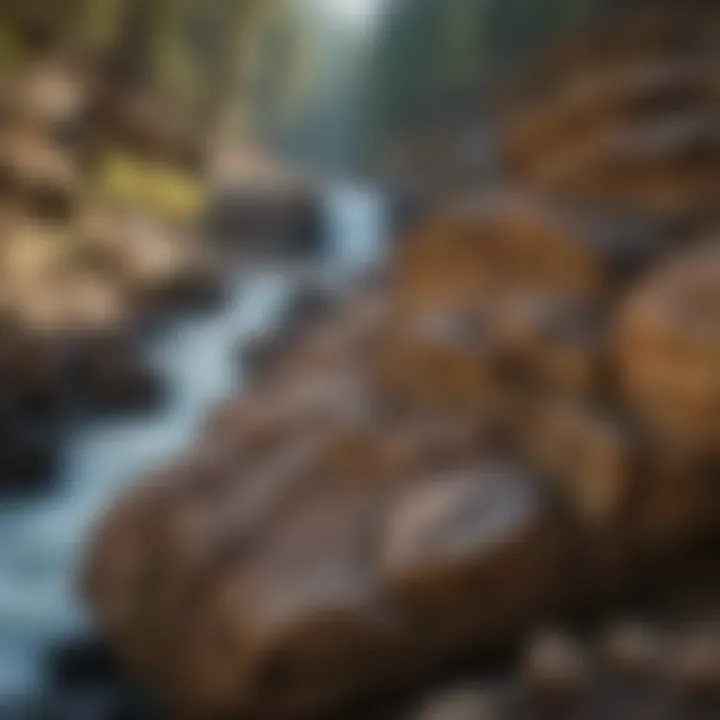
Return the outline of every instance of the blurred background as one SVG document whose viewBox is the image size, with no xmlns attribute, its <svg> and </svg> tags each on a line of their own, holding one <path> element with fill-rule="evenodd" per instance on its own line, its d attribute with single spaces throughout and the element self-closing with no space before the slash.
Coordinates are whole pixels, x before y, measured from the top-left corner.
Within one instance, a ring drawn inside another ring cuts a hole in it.
<svg viewBox="0 0 720 720">
<path fill-rule="evenodd" d="M 720 208 L 720 13 L 714 2 L 697 0 L 680 9 L 664 2 L 582 0 L 0 0 L 0 720 L 175 717 L 144 688 L 152 673 L 126 674 L 107 643 L 108 613 L 91 614 L 80 598 L 80 575 L 100 519 L 139 478 L 154 473 L 195 444 L 218 406 L 248 398 L 261 405 L 326 371 L 316 356 L 297 349 L 313 327 L 363 325 L 353 314 L 370 297 L 382 300 L 369 357 L 354 349 L 331 356 L 332 371 L 362 362 L 385 414 L 389 399 L 411 417 L 491 423 L 503 455 L 520 456 L 582 528 L 580 543 L 571 532 L 559 545 L 589 548 L 582 564 L 603 573 L 613 562 L 595 549 L 617 539 L 620 556 L 641 556 L 655 587 L 670 586 L 663 559 L 714 536 L 720 525 L 718 464 L 720 282 L 717 225 Z M 529 659 L 532 682 L 576 688 L 581 659 L 569 639 L 555 636 L 539 640 Z M 517 716 L 489 713 L 475 685 L 452 704 L 420 705 L 414 716 L 449 720 Z M 649 514 L 612 515 L 638 447 L 646 485 L 630 494 Z M 720 690 L 720 640 L 692 668 Z M 634 624 L 617 642 L 635 659 L 652 644 Z M 649 695 L 667 718 L 695 718 L 652 690 Z M 700 584 L 701 606 L 717 607 L 712 569 Z M 445 450 L 449 468 L 481 445 L 476 433 L 462 450 Z M 678 469 L 654 501 L 656 465 Z M 462 653 L 436 650 L 445 672 Z M 700 253 L 667 265 L 666 256 L 687 248 Z M 720 717 L 720 704 L 704 703 L 698 717 Z M 618 607 L 613 598 L 592 611 L 605 618 Z M 490 355 L 501 382 L 485 385 Z M 505 643 L 492 677 L 507 669 Z M 343 423 L 355 405 L 342 395 Z M 630 541 L 616 528 L 642 527 Z M 187 717 L 216 717 L 201 705 Z M 498 500 L 498 517 L 516 513 Z M 320 716 L 287 709 L 283 717 Z M 379 438 L 367 453 L 381 455 Z M 484 633 L 468 631 L 480 647 Z M 254 707 L 252 717 L 275 717 Z"/>
</svg>

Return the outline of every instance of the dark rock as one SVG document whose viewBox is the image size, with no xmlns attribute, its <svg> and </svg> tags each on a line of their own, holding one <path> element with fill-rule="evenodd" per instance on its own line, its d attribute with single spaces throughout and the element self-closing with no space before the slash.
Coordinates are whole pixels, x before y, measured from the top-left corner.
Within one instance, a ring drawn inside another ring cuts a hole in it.
<svg viewBox="0 0 720 720">
<path fill-rule="evenodd" d="M 88 411 L 104 413 L 126 413 L 149 411 L 161 405 L 166 394 L 165 380 L 145 363 L 140 354 L 139 340 L 131 335 L 110 336 L 78 339 L 66 356 L 65 372 L 75 395 Z"/>
<path fill-rule="evenodd" d="M 225 246 L 239 250 L 245 255 L 261 257 L 318 256 L 323 252 L 327 244 L 324 211 L 320 198 L 314 191 L 307 191 L 301 188 L 280 188 L 275 189 L 245 188 L 227 191 L 217 199 L 206 220 L 207 234 Z"/>
<path fill-rule="evenodd" d="M 6 388 L 6 397 L 11 400 L 17 412 L 39 413 L 48 416 L 55 415 L 62 411 L 68 400 L 66 387 L 59 358 L 50 340 L 45 341 L 25 334 L 13 333 L 3 337 L 0 349 L 0 381 Z"/>
<path fill-rule="evenodd" d="M 23 493 L 32 493 L 45 488 L 58 465 L 62 441 L 61 429 L 51 422 L 17 416 L 11 425 L 3 429 L 0 441 L 0 490 Z"/>
<path fill-rule="evenodd" d="M 327 319 L 338 306 L 339 300 L 336 293 L 318 284 L 311 283 L 300 288 L 292 300 L 285 318 L 285 324 L 293 332 L 301 331 L 310 326 L 316 325 L 320 322 Z"/>
<path fill-rule="evenodd" d="M 116 362 L 97 367 L 95 372 L 89 377 L 86 389 L 89 399 L 89 407 L 96 412 L 117 414 L 150 412 L 161 406 L 167 395 L 166 382 L 153 369 L 120 357 Z"/>
<path fill-rule="evenodd" d="M 245 340 L 240 344 L 238 356 L 242 376 L 244 380 L 255 383 L 272 375 L 278 367 L 283 357 L 293 342 L 292 338 L 281 329 L 261 332 Z"/>
<path fill-rule="evenodd" d="M 337 306 L 337 300 L 329 290 L 312 284 L 301 288 L 291 302 L 283 317 L 279 327 L 265 329 L 241 343 L 238 352 L 239 362 L 243 378 L 252 381 L 261 380 L 277 373 L 282 364 L 283 359 L 287 358 L 304 340 L 308 339 L 312 330 L 328 319 Z"/>
<path fill-rule="evenodd" d="M 122 681 L 122 671 L 110 647 L 102 639 L 91 636 L 80 636 L 60 643 L 51 650 L 48 659 L 48 664 L 51 682 L 55 685 L 66 690 L 88 689 L 114 686 Z"/>
<path fill-rule="evenodd" d="M 207 312 L 216 309 L 221 306 L 228 296 L 227 287 L 224 277 L 219 268 L 206 267 L 192 267 L 183 272 L 180 272 L 156 286 L 142 293 L 141 303 L 146 312 L 159 313 L 172 316 L 180 313 L 201 312 Z"/>
<path fill-rule="evenodd" d="M 33 708 L 27 708 L 20 717 L 29 720 L 169 720 L 172 716 L 160 708 L 157 702 L 134 688 L 125 687 L 117 689 L 90 688 L 79 691 L 60 691 L 47 693 Z"/>
<path fill-rule="evenodd" d="M 22 717 L 26 717 L 30 720 L 117 720 L 117 701 L 113 694 L 105 690 L 82 693 L 50 692 L 44 694 L 43 698 L 25 710 Z"/>
</svg>

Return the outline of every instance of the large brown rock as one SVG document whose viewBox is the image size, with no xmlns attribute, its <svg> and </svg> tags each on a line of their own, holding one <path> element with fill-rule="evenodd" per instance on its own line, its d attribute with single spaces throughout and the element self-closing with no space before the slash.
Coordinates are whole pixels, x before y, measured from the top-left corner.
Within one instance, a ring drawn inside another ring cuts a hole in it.
<svg viewBox="0 0 720 720">
<path fill-rule="evenodd" d="M 516 91 L 504 106 L 502 135 L 509 166 L 523 182 L 540 190 L 618 210 L 645 213 L 665 218 L 686 217 L 713 210 L 719 200 L 714 179 L 719 167 L 716 118 L 720 101 L 717 38 L 719 17 L 708 4 L 699 3 L 689 12 L 677 12 L 667 6 L 656 10 L 650 8 L 594 25 L 579 32 L 537 64 L 526 79 L 525 93 Z"/>
<path fill-rule="evenodd" d="M 640 419 L 662 436 L 689 447 L 717 454 L 720 444 L 720 371 L 720 343 L 716 332 L 720 321 L 720 245 L 713 240 L 701 248 L 688 251 L 657 269 L 633 292 L 620 316 L 617 335 L 620 378 L 632 407 Z"/>
<path fill-rule="evenodd" d="M 316 398 L 281 433 L 257 434 L 261 416 L 280 419 L 262 403 L 212 424 L 204 452 L 171 468 L 146 487 L 133 492 L 107 519 L 88 578 L 88 595 L 126 658 L 179 698 L 202 711 L 247 709 L 263 716 L 299 717 L 335 705 L 386 684 L 393 670 L 411 678 L 473 642 L 493 645 L 548 607 L 562 592 L 554 580 L 560 558 L 558 533 L 551 528 L 541 490 L 521 472 L 477 460 L 490 450 L 486 432 L 476 418 L 393 416 L 381 408 L 348 405 L 347 391 L 328 395 L 323 407 Z M 432 618 L 437 629 L 420 640 L 413 628 Z M 418 481 L 418 473 L 437 472 L 438 476 Z M 439 580 L 449 581 L 444 593 L 437 594 Z M 189 651 L 180 655 L 173 650 L 181 645 Z"/>
<path fill-rule="evenodd" d="M 654 223 L 635 218 L 584 211 L 525 192 L 521 189 L 471 195 L 442 207 L 425 223 L 408 234 L 398 251 L 394 283 L 398 303 L 411 312 L 484 308 L 501 296 L 517 293 L 532 297 L 552 296 L 596 304 L 623 287 L 645 266 L 667 246 L 668 238 Z"/>
</svg>

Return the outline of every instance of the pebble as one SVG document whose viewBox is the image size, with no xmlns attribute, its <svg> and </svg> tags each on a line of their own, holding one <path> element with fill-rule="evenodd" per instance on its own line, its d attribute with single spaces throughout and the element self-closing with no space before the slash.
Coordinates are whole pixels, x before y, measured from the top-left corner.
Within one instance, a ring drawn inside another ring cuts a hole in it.
<svg viewBox="0 0 720 720">
<path fill-rule="evenodd" d="M 610 669 L 629 679 L 642 679 L 646 680 L 660 677 L 666 658 L 666 648 L 662 636 L 652 628 L 644 624 L 631 622 L 623 622 L 612 625 L 608 628 L 602 640 L 602 650 L 604 658 Z"/>
<path fill-rule="evenodd" d="M 410 720 L 498 720 L 502 717 L 497 699 L 488 691 L 478 687 L 470 686 L 446 691 L 431 698 L 423 704 L 417 713 L 411 716 Z"/>
<path fill-rule="evenodd" d="M 673 654 L 672 673 L 680 688 L 690 695 L 709 695 L 720 699 L 720 635 L 716 632 L 699 630 L 688 634 L 680 640 Z"/>
<path fill-rule="evenodd" d="M 587 652 L 579 642 L 567 634 L 553 631 L 540 634 L 532 640 L 527 648 L 522 665 L 522 676 L 527 690 L 536 697 L 550 701 L 576 701 L 587 691 L 591 678 L 590 660 Z"/>
</svg>

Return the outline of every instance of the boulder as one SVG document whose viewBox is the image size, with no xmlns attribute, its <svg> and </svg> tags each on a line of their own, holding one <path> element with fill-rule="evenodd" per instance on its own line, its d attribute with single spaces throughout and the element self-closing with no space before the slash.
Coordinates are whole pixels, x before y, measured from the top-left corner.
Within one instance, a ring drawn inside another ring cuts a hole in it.
<svg viewBox="0 0 720 720">
<path fill-rule="evenodd" d="M 493 463 L 430 478 L 427 482 L 416 483 L 400 495 L 388 514 L 380 543 L 379 569 L 385 585 L 404 615 L 404 624 L 409 635 L 406 639 L 417 658 L 439 658 L 446 653 L 483 644 L 487 646 L 506 638 L 552 605 L 561 593 L 557 575 L 560 563 L 560 530 L 554 527 L 539 490 L 522 471 Z"/>
<path fill-rule="evenodd" d="M 720 245 L 712 240 L 699 248 L 688 250 L 658 268 L 631 293 L 618 319 L 617 338 L 618 371 L 630 405 L 640 420 L 663 437 L 690 448 L 715 454 L 720 447 L 720 422 L 718 418 L 720 391 L 720 347 L 716 331 L 720 318 Z"/>
<path fill-rule="evenodd" d="M 318 256 L 326 248 L 326 223 L 321 199 L 315 189 L 283 180 L 264 186 L 261 180 L 251 181 L 219 191 L 218 196 L 208 213 L 206 223 L 207 233 L 225 247 L 239 252 L 242 257 L 257 259 Z"/>
</svg>

